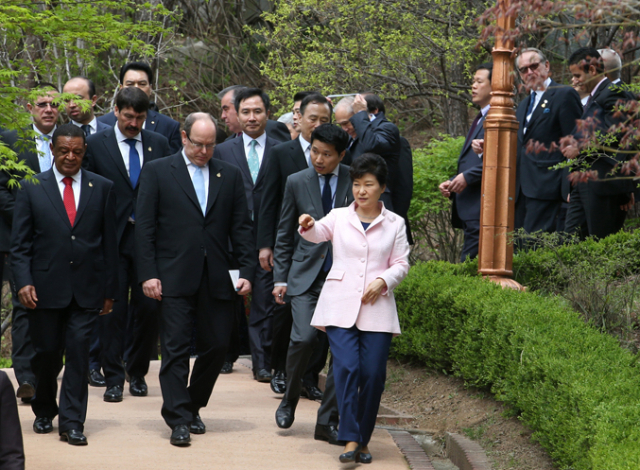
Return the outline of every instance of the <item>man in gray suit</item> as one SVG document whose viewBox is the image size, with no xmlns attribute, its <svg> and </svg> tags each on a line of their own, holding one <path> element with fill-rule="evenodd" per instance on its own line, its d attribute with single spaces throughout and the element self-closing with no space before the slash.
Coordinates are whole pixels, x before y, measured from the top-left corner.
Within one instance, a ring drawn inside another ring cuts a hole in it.
<svg viewBox="0 0 640 470">
<path fill-rule="evenodd" d="M 322 218 L 335 207 L 345 207 L 353 201 L 348 166 L 340 164 L 345 154 L 349 139 L 348 134 L 337 126 L 323 124 L 312 132 L 310 156 L 313 167 L 289 176 L 286 183 L 274 254 L 274 297 L 279 304 L 284 304 L 286 295 L 291 303 L 293 322 L 286 364 L 287 388 L 282 401 L 276 413 L 276 423 L 281 428 L 288 428 L 292 425 L 301 388 L 301 380 L 315 346 L 324 333 L 317 330 L 310 325 L 316 304 L 332 262 L 331 243 L 314 244 L 303 240 L 297 232 L 299 216 L 306 213 L 317 219 Z M 332 367 L 330 367 L 315 430 L 315 438 L 338 445 L 337 434 L 338 415 Z"/>
</svg>

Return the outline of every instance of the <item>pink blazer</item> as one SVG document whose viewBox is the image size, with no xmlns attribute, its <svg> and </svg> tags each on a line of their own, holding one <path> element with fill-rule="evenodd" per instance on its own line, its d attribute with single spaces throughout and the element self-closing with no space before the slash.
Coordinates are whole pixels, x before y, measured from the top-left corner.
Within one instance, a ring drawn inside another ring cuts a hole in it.
<svg viewBox="0 0 640 470">
<path fill-rule="evenodd" d="M 333 264 L 322 290 L 311 322 L 312 326 L 324 331 L 326 326 L 350 328 L 355 324 L 359 330 L 400 334 L 400 330 L 393 290 L 407 274 L 409 269 L 408 258 L 409 250 L 403 218 L 382 207 L 382 212 L 370 225 L 366 233 L 355 211 L 355 202 L 348 207 L 333 209 L 325 218 L 315 222 L 314 226 L 307 230 L 299 228 L 300 235 L 310 241 L 316 243 L 332 240 L 333 250 Z M 368 285 L 378 277 L 385 280 L 387 287 L 374 304 L 362 304 L 361 298 Z"/>
</svg>

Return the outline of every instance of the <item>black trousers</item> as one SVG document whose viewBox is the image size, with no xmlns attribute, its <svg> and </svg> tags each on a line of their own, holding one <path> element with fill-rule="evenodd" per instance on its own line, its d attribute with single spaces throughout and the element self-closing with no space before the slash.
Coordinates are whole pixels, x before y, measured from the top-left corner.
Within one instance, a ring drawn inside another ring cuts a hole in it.
<svg viewBox="0 0 640 470">
<path fill-rule="evenodd" d="M 465 220 L 461 221 L 463 226 L 464 240 L 461 255 L 461 262 L 464 262 L 468 258 L 473 259 L 478 256 L 479 246 L 480 222 L 477 218 L 474 220 Z"/>
<path fill-rule="evenodd" d="M 0 467 L 4 470 L 24 470 L 25 466 L 25 460 L 22 433 L 20 423 L 14 388 L 9 378 L 5 372 L 0 369 Z"/>
<path fill-rule="evenodd" d="M 524 228 L 526 233 L 532 233 L 540 231 L 548 233 L 555 232 L 557 225 L 557 220 L 562 204 L 562 199 L 548 200 L 537 199 L 527 197 L 520 191 L 515 209 L 515 229 Z"/>
<path fill-rule="evenodd" d="M 199 287 L 194 295 L 183 297 L 162 297 L 161 306 L 160 323 L 162 360 L 159 378 L 163 397 L 162 416 L 170 427 L 190 423 L 201 408 L 206 406 L 224 362 L 234 319 L 234 310 L 235 300 L 222 300 L 211 297 L 208 275 L 207 263 L 205 262 Z M 196 351 L 198 356 L 194 364 L 189 383 L 189 350 L 194 316 L 196 323 Z"/>
<path fill-rule="evenodd" d="M 249 336 L 252 360 L 252 367 L 255 372 L 261 368 L 271 372 L 271 354 L 273 325 L 272 327 L 275 304 L 275 300 L 272 294 L 273 288 L 273 272 L 263 270 L 258 263 L 252 289 L 252 296 L 248 327 Z"/>
<path fill-rule="evenodd" d="M 18 383 L 30 382 L 35 385 L 36 379 L 31 367 L 31 362 L 35 354 L 29 332 L 29 322 L 26 308 L 19 303 L 17 294 L 12 279 L 11 273 L 9 269 L 9 279 L 12 292 L 12 323 L 11 327 L 12 343 L 12 367 L 16 376 Z M 1 256 L 0 270 L 4 267 L 4 256 Z M 4 273 L 0 271 L 0 279 Z"/>
<path fill-rule="evenodd" d="M 89 347 L 92 329 L 98 316 L 98 310 L 89 310 L 79 307 L 74 298 L 68 307 L 61 309 L 40 309 L 28 310 L 29 326 L 35 354 L 31 364 L 37 380 L 35 399 L 31 403 L 32 409 L 37 417 L 47 417 L 52 419 L 59 414 L 59 434 L 74 428 L 83 432 L 87 407 L 88 393 Z M 63 353 L 65 357 L 65 370 L 61 386 L 59 407 L 56 402 L 57 386 L 57 378 L 63 366 Z"/>
<path fill-rule="evenodd" d="M 125 381 L 125 370 L 123 366 L 123 359 L 125 348 L 125 339 L 129 316 L 133 319 L 130 333 L 132 338 L 132 346 L 127 361 L 127 372 L 132 376 L 145 376 L 148 371 L 152 347 L 157 346 L 159 302 L 144 295 L 141 286 L 138 281 L 135 259 L 134 239 L 135 229 L 133 224 L 128 223 L 120 243 L 119 252 L 118 279 L 119 285 L 118 294 L 111 313 L 100 317 L 99 323 L 100 337 L 100 343 L 102 351 L 102 366 L 108 387 L 119 385 L 123 386 Z"/>
<path fill-rule="evenodd" d="M 598 238 L 603 238 L 622 229 L 627 212 L 620 209 L 620 206 L 626 204 L 629 200 L 629 194 L 601 195 L 595 193 L 588 183 L 580 183 L 573 188 L 565 222 L 565 232 L 572 234 L 577 233 L 582 240 L 587 236 L 594 236 Z"/>
</svg>

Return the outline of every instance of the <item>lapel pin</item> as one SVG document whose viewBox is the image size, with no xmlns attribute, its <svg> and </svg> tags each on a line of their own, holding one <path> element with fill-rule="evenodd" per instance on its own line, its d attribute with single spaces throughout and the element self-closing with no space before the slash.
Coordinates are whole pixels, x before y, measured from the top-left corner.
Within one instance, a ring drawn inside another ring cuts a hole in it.
<svg viewBox="0 0 640 470">
<path fill-rule="evenodd" d="M 548 101 L 548 100 L 545 99 L 541 106 L 543 108 L 545 108 Z"/>
<path fill-rule="evenodd" d="M 218 172 L 217 177 L 221 177 L 221 174 L 219 173 Z"/>
<path fill-rule="evenodd" d="M 93 185 L 90 181 L 88 184 L 89 187 L 93 187 Z"/>
<path fill-rule="evenodd" d="M 152 121 L 151 124 L 155 124 L 155 121 Z"/>
<path fill-rule="evenodd" d="M 152 147 L 148 147 L 148 151 L 151 152 L 152 151 Z"/>
</svg>

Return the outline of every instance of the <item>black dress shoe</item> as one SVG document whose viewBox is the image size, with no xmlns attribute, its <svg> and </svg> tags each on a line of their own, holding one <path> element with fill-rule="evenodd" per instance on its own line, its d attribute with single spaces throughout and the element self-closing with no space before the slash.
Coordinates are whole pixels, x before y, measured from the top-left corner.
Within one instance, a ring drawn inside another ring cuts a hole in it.
<svg viewBox="0 0 640 470">
<path fill-rule="evenodd" d="M 120 385 L 116 385 L 108 388 L 104 393 L 103 398 L 105 402 L 123 402 L 123 387 Z"/>
<path fill-rule="evenodd" d="M 30 399 L 34 397 L 35 393 L 35 386 L 30 382 L 26 381 L 21 383 L 17 390 L 16 397 L 23 399 Z"/>
<path fill-rule="evenodd" d="M 106 381 L 104 377 L 100 372 L 99 370 L 93 369 L 89 371 L 88 380 L 88 381 L 91 386 L 98 387 L 106 387 Z"/>
<path fill-rule="evenodd" d="M 359 456 L 361 448 L 362 447 L 359 443 L 357 447 L 355 450 L 341 454 L 339 457 L 339 461 L 343 463 L 358 461 Z"/>
<path fill-rule="evenodd" d="M 273 392 L 276 393 L 281 394 L 285 393 L 286 389 L 286 376 L 284 371 L 276 371 L 272 378 L 270 382 L 270 386 Z"/>
<path fill-rule="evenodd" d="M 283 399 L 277 410 L 275 415 L 276 419 L 276 423 L 278 427 L 285 429 L 290 428 L 294 421 L 297 402 L 292 402 L 284 398 Z"/>
<path fill-rule="evenodd" d="M 259 369 L 258 371 L 254 372 L 254 379 L 261 383 L 268 383 L 271 381 L 272 377 L 271 373 L 265 369 Z"/>
<path fill-rule="evenodd" d="M 228 374 L 232 373 L 233 369 L 233 363 L 229 362 L 224 362 L 223 366 L 220 372 L 222 374 Z"/>
<path fill-rule="evenodd" d="M 34 432 L 40 434 L 44 434 L 49 433 L 53 431 L 53 427 L 51 418 L 45 417 L 37 417 L 34 422 L 33 427 Z"/>
<path fill-rule="evenodd" d="M 135 376 L 131 376 L 130 381 L 129 390 L 131 395 L 136 396 L 142 397 L 143 396 L 147 396 L 148 392 L 148 388 L 144 377 Z"/>
<path fill-rule="evenodd" d="M 345 441 L 338 441 L 338 431 L 337 426 L 333 425 L 328 425 L 316 424 L 314 435 L 314 440 L 320 440 L 325 441 L 333 445 L 345 445 Z"/>
<path fill-rule="evenodd" d="M 63 432 L 60 435 L 61 440 L 67 441 L 70 445 L 79 446 L 83 446 L 88 444 L 87 439 L 81 431 L 72 429 L 71 430 Z"/>
<path fill-rule="evenodd" d="M 301 391 L 301 397 L 307 398 L 311 400 L 322 400 L 323 396 L 322 392 L 319 388 L 314 385 L 308 384 L 303 384 Z"/>
<path fill-rule="evenodd" d="M 361 463 L 364 464 L 370 464 L 372 461 L 372 457 L 371 453 L 360 452 L 360 454 L 356 457 L 356 461 Z"/>
<path fill-rule="evenodd" d="M 190 436 L 189 427 L 186 425 L 178 425 L 173 428 L 172 433 L 170 439 L 170 443 L 175 446 L 186 446 L 190 445 L 191 440 Z"/>
<path fill-rule="evenodd" d="M 206 427 L 198 413 L 196 414 L 193 420 L 190 425 L 189 429 L 191 433 L 196 434 L 204 434 L 206 431 Z"/>
</svg>

